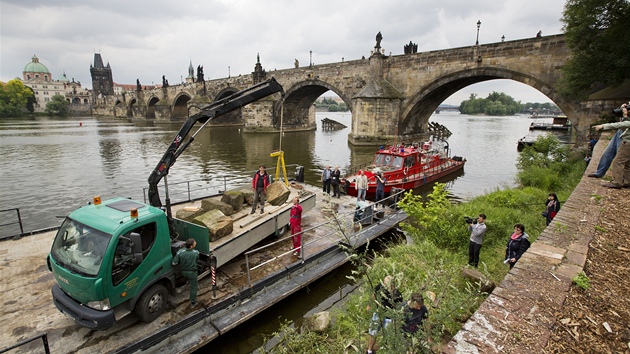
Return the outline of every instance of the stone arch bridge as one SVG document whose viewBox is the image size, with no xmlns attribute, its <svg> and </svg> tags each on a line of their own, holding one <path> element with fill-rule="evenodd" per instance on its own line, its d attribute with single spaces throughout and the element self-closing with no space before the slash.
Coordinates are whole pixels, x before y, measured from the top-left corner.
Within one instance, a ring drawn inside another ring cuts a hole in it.
<svg viewBox="0 0 630 354">
<path fill-rule="evenodd" d="M 126 93 L 102 99 L 94 110 L 97 114 L 167 123 L 183 120 L 203 105 L 218 100 L 273 76 L 284 88 L 284 94 L 275 94 L 214 120 L 212 124 L 244 126 L 244 132 L 276 132 L 282 126 L 283 131 L 316 129 L 314 102 L 320 95 L 329 90 L 335 93 L 350 107 L 352 114 L 352 127 L 348 139 L 352 144 L 365 145 L 383 144 L 396 138 L 400 141 L 426 137 L 429 117 L 442 102 L 452 94 L 469 85 L 493 79 L 509 79 L 529 85 L 547 96 L 561 108 L 576 129 L 579 143 L 587 138 L 589 127 L 604 112 L 608 112 L 620 103 L 611 100 L 578 102 L 569 100 L 559 94 L 556 88 L 563 66 L 570 54 L 563 34 L 465 47 L 391 56 L 384 55 L 375 47 L 369 58 L 264 72 L 259 62 L 252 74 Z"/>
</svg>

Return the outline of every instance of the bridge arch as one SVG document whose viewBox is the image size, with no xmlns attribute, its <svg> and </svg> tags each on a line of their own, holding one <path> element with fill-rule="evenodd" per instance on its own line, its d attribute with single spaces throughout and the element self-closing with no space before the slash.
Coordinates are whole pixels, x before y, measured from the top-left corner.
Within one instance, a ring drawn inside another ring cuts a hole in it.
<svg viewBox="0 0 630 354">
<path fill-rule="evenodd" d="M 188 103 L 191 99 L 190 95 L 184 92 L 182 92 L 177 95 L 173 101 L 172 112 L 171 117 L 174 119 L 184 119 L 188 118 Z"/>
<path fill-rule="evenodd" d="M 244 125 L 244 120 L 242 116 L 242 109 L 238 109 L 233 111 L 212 119 L 209 124 L 212 125 Z M 218 101 L 227 97 L 235 93 L 241 91 L 236 88 L 230 86 L 221 90 L 215 97 L 214 102 Z"/>
<path fill-rule="evenodd" d="M 503 68 L 489 67 L 472 68 L 451 73 L 437 78 L 420 89 L 404 103 L 401 109 L 399 128 L 400 134 L 412 134 L 425 132 L 431 115 L 443 101 L 456 92 L 473 84 L 496 79 L 509 79 L 525 84 L 543 93 L 562 109 L 564 113 L 571 117 L 574 109 L 570 103 L 557 94 L 555 88 L 543 80 L 523 73 Z"/>
<path fill-rule="evenodd" d="M 129 102 L 129 104 L 127 108 L 127 117 L 132 118 L 134 117 L 134 108 L 137 108 L 137 102 L 136 98 L 132 98 Z"/>
<path fill-rule="evenodd" d="M 155 96 L 151 96 L 147 102 L 147 109 L 146 118 L 149 119 L 155 119 L 155 112 L 156 104 L 161 100 Z"/>
<path fill-rule="evenodd" d="M 315 101 L 324 93 L 328 91 L 332 91 L 340 97 L 349 108 L 351 107 L 351 99 L 344 92 L 334 85 L 318 79 L 309 79 L 295 84 L 285 91 L 285 95 L 284 99 L 276 104 L 273 125 L 279 128 L 280 122 L 280 109 L 283 109 L 283 125 L 290 127 L 304 127 L 309 125 L 309 115 Z M 314 116 L 311 120 L 314 122 Z"/>
</svg>

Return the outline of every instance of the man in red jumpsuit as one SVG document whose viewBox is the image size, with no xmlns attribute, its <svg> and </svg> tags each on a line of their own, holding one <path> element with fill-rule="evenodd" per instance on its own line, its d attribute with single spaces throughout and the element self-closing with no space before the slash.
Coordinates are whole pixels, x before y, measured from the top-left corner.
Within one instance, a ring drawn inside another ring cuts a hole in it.
<svg viewBox="0 0 630 354">
<path fill-rule="evenodd" d="M 302 207 L 299 203 L 299 197 L 293 197 L 293 205 L 290 212 L 290 225 L 292 237 L 293 245 L 293 254 L 301 258 L 301 231 L 302 233 L 301 225 L 302 211 Z"/>
</svg>

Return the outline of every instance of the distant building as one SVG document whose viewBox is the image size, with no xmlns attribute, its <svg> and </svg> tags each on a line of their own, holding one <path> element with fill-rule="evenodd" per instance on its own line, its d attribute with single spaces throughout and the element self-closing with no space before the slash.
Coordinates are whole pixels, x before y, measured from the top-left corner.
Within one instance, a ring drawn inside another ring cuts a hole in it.
<svg viewBox="0 0 630 354">
<path fill-rule="evenodd" d="M 45 65 L 39 62 L 39 58 L 35 55 L 33 55 L 31 62 L 27 63 L 23 71 L 23 82 L 25 86 L 29 87 L 33 90 L 35 97 L 34 108 L 35 112 L 44 112 L 47 102 L 51 101 L 54 95 L 60 95 L 65 97 L 68 102 L 79 105 L 89 105 L 91 94 L 89 90 L 82 90 L 80 82 L 69 81 L 64 73 L 58 80 L 54 80 L 51 73 Z"/>
<path fill-rule="evenodd" d="M 100 53 L 94 53 L 94 64 L 90 66 L 90 71 L 92 79 L 92 86 L 93 102 L 96 102 L 96 99 L 100 97 L 114 95 L 114 86 L 112 74 L 112 70 L 109 63 L 107 63 L 107 66 L 104 66 Z"/>
<path fill-rule="evenodd" d="M 35 97 L 35 101 L 34 106 L 35 112 L 44 112 L 47 102 L 51 101 L 52 97 L 57 94 L 64 95 L 64 83 L 58 81 L 54 81 L 51 74 L 46 66 L 38 61 L 39 59 L 35 54 L 30 62 L 24 67 L 23 74 L 24 85 L 29 87 L 34 91 Z"/>
</svg>

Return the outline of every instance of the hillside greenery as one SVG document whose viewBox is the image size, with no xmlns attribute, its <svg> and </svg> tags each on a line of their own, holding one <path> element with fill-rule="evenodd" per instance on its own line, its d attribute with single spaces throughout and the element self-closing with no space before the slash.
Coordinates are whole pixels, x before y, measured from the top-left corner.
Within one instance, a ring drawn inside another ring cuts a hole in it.
<svg viewBox="0 0 630 354">
<path fill-rule="evenodd" d="M 369 250 L 359 252 L 347 249 L 348 256 L 357 268 L 349 278 L 359 284 L 358 290 L 349 295 L 344 305 L 331 310 L 334 321 L 323 334 L 297 328 L 286 322 L 281 329 L 281 343 L 267 352 L 272 353 L 318 353 L 365 352 L 372 311 L 365 308 L 372 303 L 371 296 L 377 283 L 388 275 L 393 276 L 406 301 L 413 292 L 422 292 L 429 312 L 428 324 L 412 338 L 405 338 L 400 328 L 403 315 L 401 309 L 376 311 L 395 320 L 394 324 L 382 329 L 377 338 L 380 353 L 439 352 L 487 297 L 480 285 L 466 280 L 461 275 L 462 268 L 467 264 L 469 235 L 464 217 L 485 213 L 487 228 L 481 252 L 479 271 L 498 284 L 507 274 L 509 267 L 503 263 L 506 244 L 515 223 L 523 223 L 533 243 L 545 228 L 545 219 L 540 215 L 549 192 L 556 192 L 560 201 L 566 201 L 581 178 L 585 169 L 584 157 L 569 150 L 553 136 L 542 136 L 531 146 L 524 149 L 517 162 L 519 187 L 495 191 L 460 204 L 452 204 L 444 184 L 435 184 L 432 193 L 425 198 L 407 192 L 400 204 L 409 217 L 402 227 L 411 242 L 391 244 L 385 252 L 377 254 Z"/>
<path fill-rule="evenodd" d="M 323 97 L 320 101 L 319 99 L 315 101 L 315 106 L 318 108 L 327 108 L 329 112 L 344 112 L 348 111 L 348 109 L 347 105 L 343 102 L 338 103 L 338 102 L 330 98 Z"/>
</svg>

